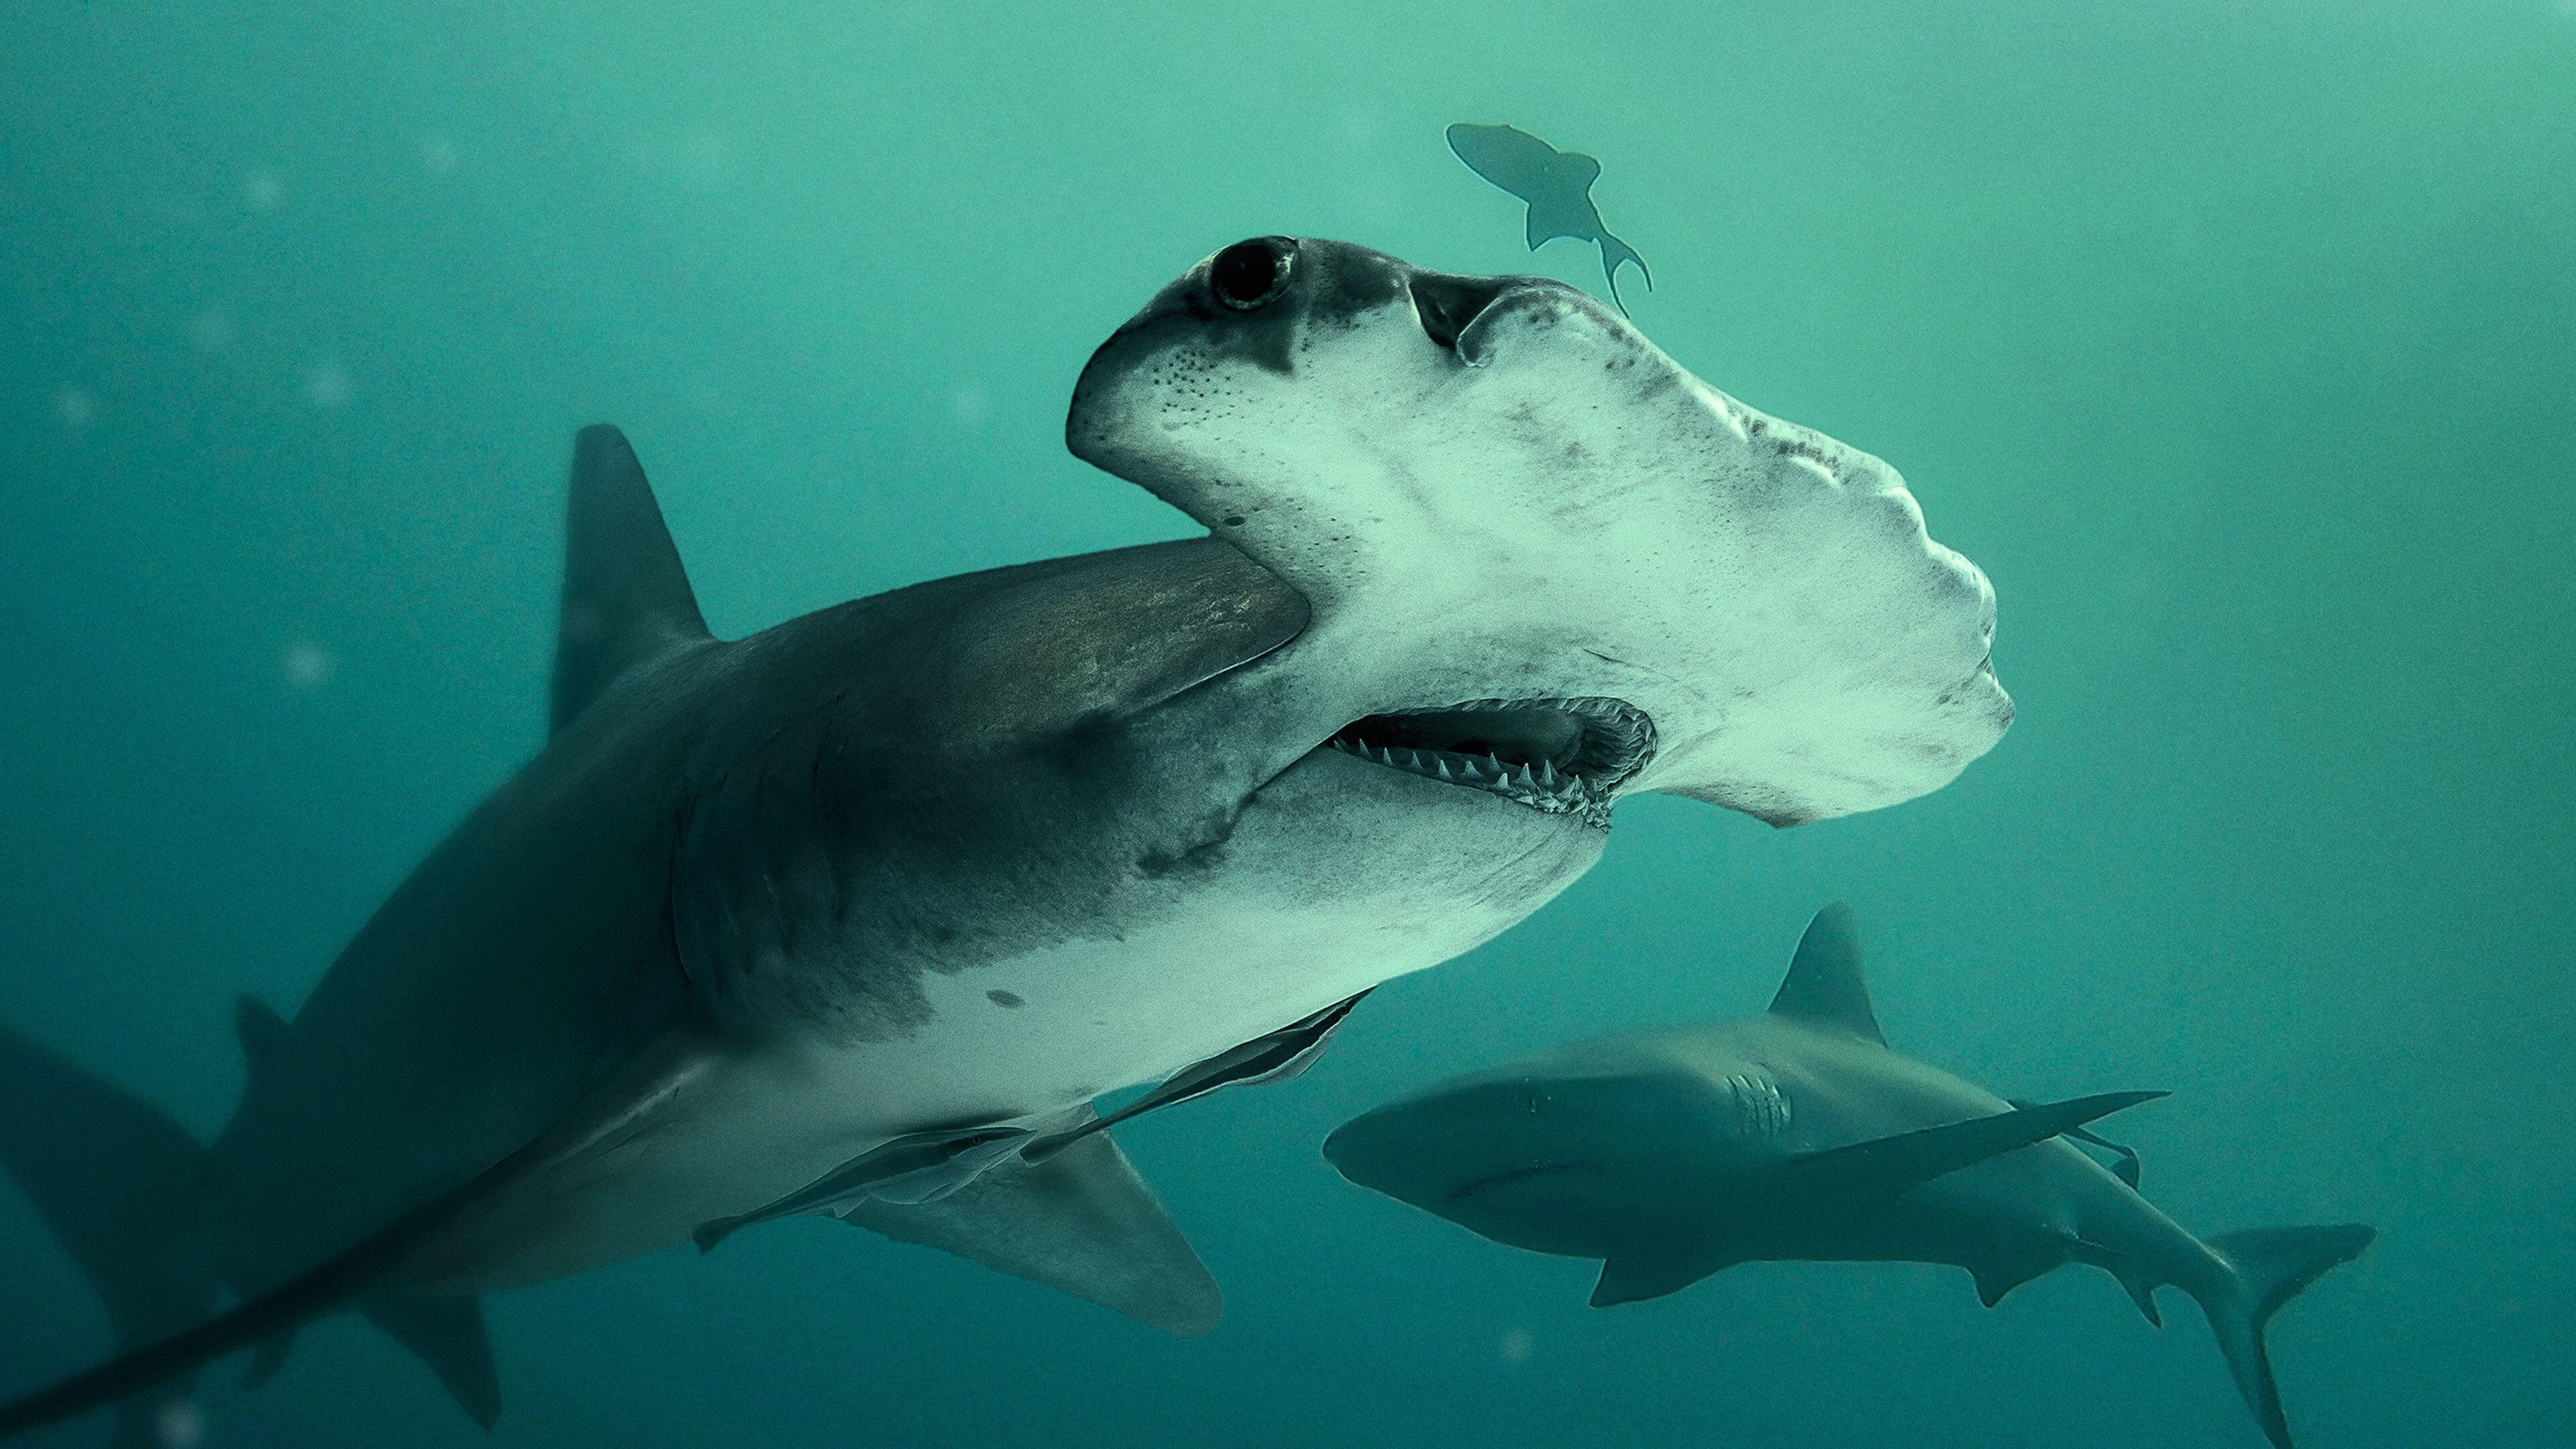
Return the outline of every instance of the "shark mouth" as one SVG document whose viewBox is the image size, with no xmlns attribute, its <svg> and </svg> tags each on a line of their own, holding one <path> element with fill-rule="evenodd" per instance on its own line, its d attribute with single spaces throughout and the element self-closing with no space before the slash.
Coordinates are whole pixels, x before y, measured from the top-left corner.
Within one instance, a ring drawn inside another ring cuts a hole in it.
<svg viewBox="0 0 2576 1449">
<path fill-rule="evenodd" d="M 1329 742 L 1334 749 L 1372 763 L 1499 796 L 1542 812 L 1571 814 L 1596 827 L 1606 828 L 1616 789 L 1651 757 L 1655 745 L 1652 724 L 1642 712 L 1615 698 L 1480 700 L 1414 713 L 1371 715 L 1343 728 Z"/>
<path fill-rule="evenodd" d="M 1448 1191 L 1443 1197 L 1447 1202 L 1456 1203 L 1498 1188 L 1534 1179 L 1574 1172 L 1599 1170 L 1596 1163 L 1569 1161 L 1538 1164 L 1510 1169 L 1468 1182 Z"/>
</svg>

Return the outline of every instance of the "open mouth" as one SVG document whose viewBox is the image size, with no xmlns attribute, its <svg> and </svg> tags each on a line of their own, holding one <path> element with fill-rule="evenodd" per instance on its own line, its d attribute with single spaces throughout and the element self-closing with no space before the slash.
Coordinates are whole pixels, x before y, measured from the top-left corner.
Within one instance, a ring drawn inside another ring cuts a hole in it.
<svg viewBox="0 0 2576 1449">
<path fill-rule="evenodd" d="M 1511 1169 L 1471 1181 L 1448 1191 L 1444 1196 L 1447 1202 L 1456 1203 L 1485 1192 L 1519 1182 L 1576 1171 L 1597 1170 L 1596 1164 L 1581 1162 L 1556 1162 L 1537 1164 Z"/>
<path fill-rule="evenodd" d="M 1544 812 L 1572 814 L 1597 827 L 1606 828 L 1616 788 L 1646 762 L 1655 747 L 1651 722 L 1640 710 L 1613 698 L 1482 700 L 1414 713 L 1371 715 L 1345 727 L 1330 740 L 1331 747 L 1369 762 L 1466 788 L 1478 789 Z"/>
</svg>

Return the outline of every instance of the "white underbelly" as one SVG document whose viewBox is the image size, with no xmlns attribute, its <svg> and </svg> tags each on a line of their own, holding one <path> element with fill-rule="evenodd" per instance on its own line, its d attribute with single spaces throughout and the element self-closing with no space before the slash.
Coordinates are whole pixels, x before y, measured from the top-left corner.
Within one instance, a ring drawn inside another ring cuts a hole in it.
<svg viewBox="0 0 2576 1449">
<path fill-rule="evenodd" d="M 1286 1025 L 1378 983 L 1453 958 L 1529 915 L 1597 860 L 1604 833 L 1487 795 L 1426 781 L 1328 752 L 1273 782 L 1228 839 L 1224 861 L 1165 907 L 1127 925 L 922 982 L 930 1018 L 903 1037 L 844 1046 L 809 1045 L 731 1061 L 687 1121 L 669 1125 L 621 1171 L 592 1179 L 493 1270 L 494 1282 L 553 1277 L 681 1241 L 702 1221 L 756 1210 L 897 1134 L 1046 1115 L 1169 1072 Z"/>
</svg>

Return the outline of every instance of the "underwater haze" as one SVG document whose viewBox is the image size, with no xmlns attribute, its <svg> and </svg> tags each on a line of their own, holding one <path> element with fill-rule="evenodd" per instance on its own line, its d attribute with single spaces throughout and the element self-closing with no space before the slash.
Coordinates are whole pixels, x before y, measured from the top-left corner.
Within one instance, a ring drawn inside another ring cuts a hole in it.
<svg viewBox="0 0 2576 1449">
<path fill-rule="evenodd" d="M 292 1011 L 374 907 L 474 804 L 544 743 L 571 435 L 604 419 L 633 438 L 718 636 L 923 579 L 1201 531 L 1150 494 L 1067 455 L 1065 406 L 1091 350 L 1193 261 L 1247 235 L 1339 237 L 1454 273 L 1540 272 L 1607 296 L 1595 247 L 1524 244 L 1523 205 L 1459 163 L 1447 126 L 1504 123 L 1600 160 L 1599 217 L 1653 267 L 1620 282 L 1637 327 L 1714 387 L 1887 459 L 1999 598 L 1994 661 L 2019 715 L 1995 751 L 1922 800 L 1786 830 L 1668 796 L 1626 802 L 1601 865 L 1521 927 L 1369 997 L 1303 1078 L 1140 1119 L 1118 1138 L 1225 1288 L 1223 1326 L 1185 1342 L 1020 1280 L 829 1222 L 796 1220 L 489 1299 L 506 1412 L 486 1436 L 401 1349 L 349 1315 L 313 1326 L 272 1384 L 245 1392 L 236 1358 L 200 1382 L 203 1445 L 1041 1445 L 1056 1449 L 1470 1449 L 1688 1445 L 2143 1449 L 2261 1443 L 2195 1313 L 2151 1330 L 2100 1273 L 2054 1273 L 1989 1310 L 1949 1267 L 1749 1264 L 1655 1302 L 1589 1309 L 1593 1264 L 1508 1250 L 1342 1181 L 1318 1150 L 1335 1126 L 1404 1091 L 1588 1034 L 1759 1011 L 1819 905 L 1853 903 L 1891 1044 L 2018 1098 L 2170 1089 L 2103 1127 L 2142 1153 L 2147 1193 L 2193 1230 L 2367 1221 L 2379 1244 L 2284 1311 L 2270 1338 L 2290 1421 L 2308 1448 L 2576 1443 L 2576 1139 L 2576 734 L 2576 5 L 2565 0 L 1161 5 L 97 3 L 13 4 L 0 22 L 0 1018 L 214 1135 L 242 1090 L 236 994 Z M 112 1351 L 99 1301 L 25 1196 L 0 1186 L 0 1398 L 34 1390 Z M 22 1442 L 103 1444 L 100 1416 Z"/>
</svg>

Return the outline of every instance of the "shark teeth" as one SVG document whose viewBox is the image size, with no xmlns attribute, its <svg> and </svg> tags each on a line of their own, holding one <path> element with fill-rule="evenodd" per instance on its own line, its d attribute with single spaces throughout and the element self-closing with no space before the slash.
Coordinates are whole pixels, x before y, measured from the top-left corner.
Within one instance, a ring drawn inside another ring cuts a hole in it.
<svg viewBox="0 0 2576 1449">
<path fill-rule="evenodd" d="M 1570 814 L 1605 829 L 1616 790 L 1653 752 L 1653 730 L 1645 715 L 1621 701 L 1604 699 L 1514 701 L 1477 700 L 1414 714 L 1375 716 L 1347 727 L 1328 743 L 1338 751 L 1375 764 L 1450 784 L 1479 789 L 1544 812 Z M 1388 741 L 1439 732 L 1461 748 Z M 1543 753 L 1529 742 L 1542 737 L 1553 741 Z M 1495 734 L 1507 742 L 1491 746 L 1482 734 Z"/>
</svg>

